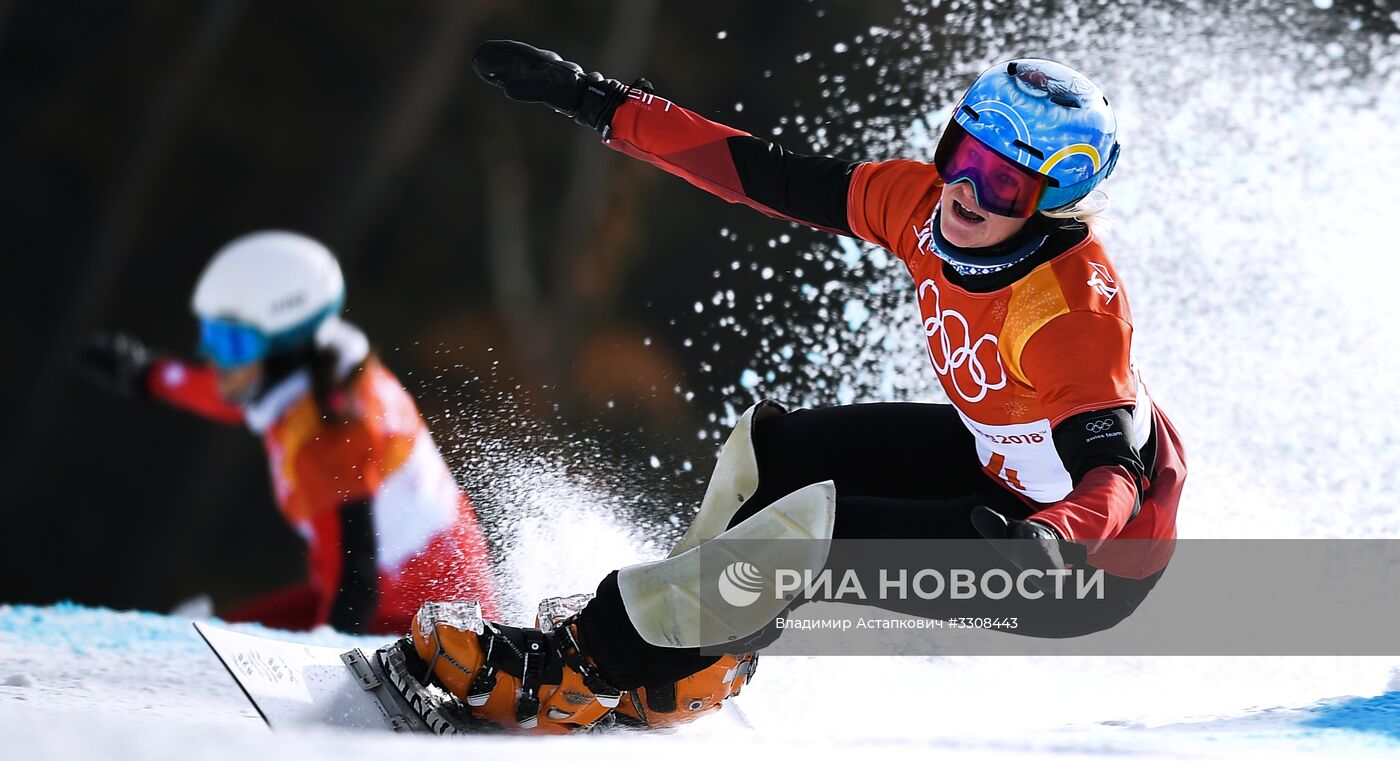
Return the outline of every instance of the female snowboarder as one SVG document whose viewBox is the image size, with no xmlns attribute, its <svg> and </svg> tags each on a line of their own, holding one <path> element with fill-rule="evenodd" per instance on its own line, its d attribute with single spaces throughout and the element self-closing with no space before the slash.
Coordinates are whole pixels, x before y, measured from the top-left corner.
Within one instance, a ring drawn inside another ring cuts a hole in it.
<svg viewBox="0 0 1400 761">
<path fill-rule="evenodd" d="M 721 453 L 698 516 L 670 558 L 613 572 L 588 596 L 546 601 L 535 630 L 490 623 L 469 603 L 428 604 L 417 616 L 411 636 L 380 653 L 402 690 L 434 726 L 449 730 L 460 717 L 542 731 L 569 731 L 611 715 L 652 727 L 682 721 L 714 708 L 746 683 L 769 621 L 792 604 L 779 596 L 706 599 L 699 551 L 727 542 L 732 588 L 760 582 L 776 568 L 839 568 L 847 563 L 830 539 L 965 539 L 971 550 L 930 563 L 977 569 L 1056 571 L 1085 566 L 1106 572 L 1103 599 L 881 601 L 873 604 L 932 617 L 983 615 L 1021 616 L 1013 633 L 1045 637 L 1074 636 L 1110 628 L 1133 611 L 1157 581 L 1174 548 L 1176 508 L 1186 474 L 1181 442 L 1131 364 L 1132 321 L 1122 283 L 1099 241 L 1081 219 L 1086 197 L 1112 172 L 1119 156 L 1114 114 L 1101 90 L 1078 72 L 1053 60 L 1021 59 L 996 65 L 977 78 L 956 108 L 930 163 L 908 160 L 865 162 L 796 154 L 761 138 L 712 122 L 654 94 L 648 82 L 629 86 L 520 42 L 491 41 L 473 56 L 476 73 L 514 100 L 542 103 L 603 135 L 605 145 L 658 166 L 709 192 L 772 216 L 869 242 L 894 252 L 913 278 L 931 364 L 951 404 L 868 404 L 789 412 L 763 402 L 745 412 Z M 429 684 L 444 688 L 467 705 L 433 699 Z"/>
<path fill-rule="evenodd" d="M 284 517 L 307 541 L 308 580 L 223 613 L 229 620 L 253 620 L 280 628 L 307 629 L 324 623 L 348 632 L 403 633 L 420 604 L 447 595 L 482 599 L 484 608 L 494 609 L 495 587 L 485 542 L 471 501 L 455 482 L 409 394 L 372 351 L 364 333 L 340 317 L 346 292 L 338 261 L 321 243 L 299 234 L 271 231 L 241 236 L 218 251 L 201 275 L 193 299 L 204 363 L 155 355 L 129 336 L 96 336 L 80 353 L 82 363 L 116 390 L 165 402 L 224 424 L 245 424 L 265 442 L 275 494 Z"/>
</svg>

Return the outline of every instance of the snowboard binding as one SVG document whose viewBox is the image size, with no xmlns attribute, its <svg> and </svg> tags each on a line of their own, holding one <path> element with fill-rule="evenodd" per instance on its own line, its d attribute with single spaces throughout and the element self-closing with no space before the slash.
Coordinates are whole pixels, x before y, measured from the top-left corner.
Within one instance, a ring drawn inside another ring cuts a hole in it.
<svg viewBox="0 0 1400 761">
<path fill-rule="evenodd" d="M 592 729 L 601 724 L 609 724 L 623 694 L 605 681 L 581 652 L 572 628 L 572 614 L 588 601 L 585 595 L 553 599 L 541 604 L 541 628 L 525 629 L 485 621 L 476 602 L 427 603 L 418 611 L 411 634 L 379 650 L 377 656 L 403 701 L 431 731 L 441 734 L 510 730 L 556 734 Z"/>
<path fill-rule="evenodd" d="M 722 657 L 715 665 L 674 683 L 624 692 L 611 685 L 582 648 L 576 635 L 575 617 L 592 596 L 584 594 L 544 600 L 540 607 L 537 628 L 527 629 L 486 622 L 475 602 L 427 603 L 418 611 L 411 634 L 376 651 L 374 659 L 394 693 L 390 701 L 380 698 L 388 713 L 401 712 L 405 730 L 443 734 L 510 731 L 547 734 L 564 734 L 618 726 L 648 729 L 682 724 L 719 707 L 724 700 L 736 694 L 753 674 L 757 654 Z"/>
<path fill-rule="evenodd" d="M 410 731 L 429 732 L 441 735 L 449 735 L 495 731 L 495 726 L 475 718 L 449 693 L 436 686 L 428 676 L 429 671 L 407 640 L 401 639 L 377 649 L 375 656 L 389 683 L 396 690 L 395 703 L 403 712 L 403 720 Z"/>
</svg>

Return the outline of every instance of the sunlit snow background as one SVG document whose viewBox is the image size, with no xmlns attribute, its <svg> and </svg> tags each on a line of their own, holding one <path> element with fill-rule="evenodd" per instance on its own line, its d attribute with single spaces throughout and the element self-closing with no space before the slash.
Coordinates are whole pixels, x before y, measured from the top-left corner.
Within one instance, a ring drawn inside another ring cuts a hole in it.
<svg viewBox="0 0 1400 761">
<path fill-rule="evenodd" d="M 1393 211 L 1400 174 L 1400 10 L 1378 3 L 1306 2 L 1152 3 L 953 3 L 915 7 L 883 27 L 852 31 L 848 43 L 806 54 L 772 78 L 821 77 L 831 96 L 773 127 L 732 123 L 843 155 L 926 158 L 960 89 L 988 64 L 1028 53 L 1067 60 L 1095 77 L 1118 110 L 1125 153 L 1108 190 L 1113 227 L 1103 234 L 1135 313 L 1137 360 L 1154 395 L 1183 433 L 1192 467 L 1179 527 L 1184 537 L 1395 537 L 1399 536 L 1400 406 L 1394 399 L 1400 352 L 1395 285 L 1400 275 Z M 854 746 L 1066 753 L 1266 754 L 1400 749 L 1400 658 L 1164 658 L 952 658 L 768 659 L 741 701 L 762 732 L 688 740 L 697 756 L 738 744 L 757 752 L 855 752 Z M 0 608 L 0 735 L 18 758 L 185 757 L 188 745 L 216 738 L 223 756 L 374 757 L 428 749 L 429 739 L 267 736 L 182 620 L 69 609 Z M 941 400 L 928 367 L 907 275 L 892 257 L 845 240 L 796 244 L 776 222 L 771 246 L 792 248 L 792 268 L 721 268 L 715 300 L 700 305 L 723 330 L 763 335 L 763 352 L 729 367 L 728 404 L 699 437 L 712 440 L 750 399 L 765 396 L 811 405 L 890 399 Z M 587 590 L 614 567 L 662 554 L 694 506 L 659 511 L 651 525 L 622 517 L 662 461 L 617 465 L 570 438 L 508 428 L 478 450 L 473 471 L 489 473 L 496 501 L 510 506 L 512 519 L 495 528 L 516 617 L 525 616 L 541 596 Z M 873 69 L 886 87 L 879 93 L 848 90 L 845 77 Z M 607 740 L 597 752 L 641 755 L 659 748 Z M 805 302 L 817 320 L 785 320 L 784 303 Z M 1199 720 L 1196 730 L 1152 727 Z"/>
</svg>

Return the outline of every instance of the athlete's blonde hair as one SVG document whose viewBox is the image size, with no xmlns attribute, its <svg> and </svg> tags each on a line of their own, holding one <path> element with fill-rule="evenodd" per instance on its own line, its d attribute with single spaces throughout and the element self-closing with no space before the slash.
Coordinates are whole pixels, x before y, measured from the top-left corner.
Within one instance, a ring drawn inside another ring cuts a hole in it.
<svg viewBox="0 0 1400 761">
<path fill-rule="evenodd" d="M 1102 190 L 1094 189 L 1089 194 L 1072 204 L 1055 210 L 1044 210 L 1040 212 L 1044 216 L 1059 220 L 1072 220 L 1088 227 L 1097 234 L 1112 229 L 1112 221 L 1104 215 L 1110 203 L 1109 198 Z"/>
</svg>

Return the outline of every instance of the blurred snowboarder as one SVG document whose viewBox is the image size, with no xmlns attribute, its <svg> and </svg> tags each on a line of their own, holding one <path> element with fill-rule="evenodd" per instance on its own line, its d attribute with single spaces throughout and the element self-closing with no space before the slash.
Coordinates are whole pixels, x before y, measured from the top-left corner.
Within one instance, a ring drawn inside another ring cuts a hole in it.
<svg viewBox="0 0 1400 761">
<path fill-rule="evenodd" d="M 453 479 L 410 395 L 376 356 L 363 332 L 341 318 L 346 286 L 333 253 L 317 241 L 295 233 L 266 230 L 238 238 L 218 251 L 201 275 L 192 300 L 199 327 L 201 363 L 155 354 L 127 335 L 95 335 L 80 351 L 80 363 L 118 392 L 157 400 L 225 424 L 244 424 L 264 441 L 275 494 L 283 516 L 308 542 L 307 581 L 221 613 L 229 620 L 251 620 L 279 628 L 303 629 L 325 624 L 350 632 L 403 633 L 421 602 L 445 597 L 479 598 L 494 611 L 496 592 L 487 548 L 473 505 Z"/>
</svg>

